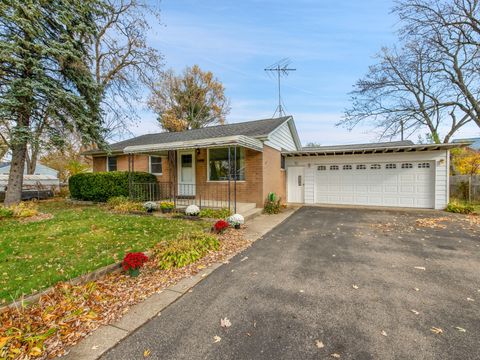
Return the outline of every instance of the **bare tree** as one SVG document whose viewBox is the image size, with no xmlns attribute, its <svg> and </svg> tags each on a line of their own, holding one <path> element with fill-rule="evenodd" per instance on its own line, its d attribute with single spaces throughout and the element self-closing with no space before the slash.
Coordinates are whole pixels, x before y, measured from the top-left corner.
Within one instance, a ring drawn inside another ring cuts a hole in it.
<svg viewBox="0 0 480 360">
<path fill-rule="evenodd" d="M 151 16 L 155 19 L 159 19 L 159 14 L 143 0 L 106 0 L 108 11 L 103 12 L 100 17 L 96 19 L 98 30 L 90 47 L 91 63 L 91 70 L 95 81 L 102 90 L 102 97 L 101 106 L 103 110 L 104 126 L 108 131 L 106 135 L 106 139 L 128 133 L 128 125 L 138 120 L 138 108 L 142 107 L 143 91 L 151 86 L 152 81 L 160 77 L 162 66 L 162 58 L 158 51 L 147 44 L 147 34 L 151 28 L 146 16 Z M 43 152 L 50 152 L 68 145 L 69 133 L 73 130 L 64 127 L 49 116 L 49 104 L 44 104 L 40 114 L 31 128 L 31 134 L 26 157 L 26 167 L 28 175 L 34 173 L 37 161 Z"/>
<path fill-rule="evenodd" d="M 383 49 L 377 57 L 378 62 L 369 68 L 367 75 L 356 83 L 352 96 L 352 105 L 346 112 L 344 119 L 339 123 L 351 129 L 360 123 L 367 123 L 381 130 L 381 137 L 393 138 L 403 131 L 408 137 L 416 133 L 427 130 L 431 142 L 448 142 L 461 127 L 472 121 L 480 125 L 479 87 L 480 83 L 479 52 L 480 37 L 477 0 L 400 0 L 394 10 L 401 18 L 400 48 Z"/>
</svg>

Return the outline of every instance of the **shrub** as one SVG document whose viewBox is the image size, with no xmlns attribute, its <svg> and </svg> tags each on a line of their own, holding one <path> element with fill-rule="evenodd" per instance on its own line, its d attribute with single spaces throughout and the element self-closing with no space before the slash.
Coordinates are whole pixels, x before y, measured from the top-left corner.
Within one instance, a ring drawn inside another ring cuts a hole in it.
<svg viewBox="0 0 480 360">
<path fill-rule="evenodd" d="M 166 245 L 161 244 L 155 249 L 157 256 L 159 269 L 169 269 L 173 267 L 182 267 L 194 262 L 202 258 L 210 251 L 218 250 L 220 245 L 218 239 L 214 236 L 200 232 L 188 234 L 179 236 L 176 240 Z"/>
<path fill-rule="evenodd" d="M 9 218 L 13 217 L 14 215 L 14 213 L 12 209 L 6 207 L 0 206 L 0 219 Z"/>
<path fill-rule="evenodd" d="M 129 195 L 128 180 L 129 174 L 126 172 L 115 171 L 113 172 L 82 173 L 74 175 L 69 178 L 69 189 L 72 198 L 80 200 L 104 202 L 113 197 Z M 141 183 L 157 183 L 156 177 L 152 174 L 141 172 L 134 172 L 131 174 L 134 182 Z"/>
<path fill-rule="evenodd" d="M 19 204 L 11 206 L 10 208 L 13 212 L 13 216 L 19 218 L 23 218 L 35 216 L 39 213 L 37 203 L 30 201 L 28 202 L 20 202 Z"/>
<path fill-rule="evenodd" d="M 193 216 L 198 216 L 200 212 L 200 210 L 198 206 L 194 205 L 190 205 L 186 208 L 185 213 L 186 215 Z"/>
<path fill-rule="evenodd" d="M 271 192 L 272 193 L 269 193 L 266 200 L 264 204 L 264 210 L 263 212 L 267 214 L 278 214 L 281 210 L 281 198 L 276 196 L 275 193 Z"/>
<path fill-rule="evenodd" d="M 107 205 L 112 208 L 113 208 L 116 206 L 129 202 L 130 200 L 128 197 L 124 196 L 114 196 L 116 197 L 112 197 L 107 200 Z"/>
<path fill-rule="evenodd" d="M 474 212 L 474 207 L 472 204 L 459 202 L 455 201 L 453 201 L 448 204 L 446 211 L 454 213 L 469 214 Z"/>
<path fill-rule="evenodd" d="M 229 227 L 229 223 L 228 223 L 224 220 L 218 220 L 214 225 L 213 230 L 214 228 L 214 232 L 218 233 L 222 233 L 223 232 Z"/>
<path fill-rule="evenodd" d="M 199 216 L 204 218 L 223 219 L 227 218 L 231 213 L 231 211 L 230 210 L 226 208 L 218 209 L 205 208 L 200 210 Z"/>
<path fill-rule="evenodd" d="M 144 208 L 142 204 L 138 202 L 128 200 L 126 201 L 118 204 L 112 207 L 112 210 L 116 212 L 123 213 L 133 213 L 144 212 Z"/>
</svg>

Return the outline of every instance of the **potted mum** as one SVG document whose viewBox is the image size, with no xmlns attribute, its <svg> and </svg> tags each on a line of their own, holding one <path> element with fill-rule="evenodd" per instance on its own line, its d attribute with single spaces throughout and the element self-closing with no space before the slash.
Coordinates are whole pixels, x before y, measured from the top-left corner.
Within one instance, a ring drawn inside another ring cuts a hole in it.
<svg viewBox="0 0 480 360">
<path fill-rule="evenodd" d="M 171 213 L 173 210 L 175 206 L 174 202 L 168 201 L 162 201 L 160 204 L 160 206 L 162 213 Z"/>
<path fill-rule="evenodd" d="M 227 218 L 227 222 L 236 229 L 240 229 L 241 225 L 245 224 L 244 223 L 244 218 L 242 215 L 238 214 L 235 214 Z"/>
<path fill-rule="evenodd" d="M 146 201 L 143 206 L 147 213 L 151 213 L 158 208 L 156 203 L 151 201 Z"/>
<path fill-rule="evenodd" d="M 122 264 L 123 269 L 131 276 L 133 277 L 137 277 L 138 276 L 140 272 L 140 268 L 143 267 L 144 263 L 148 261 L 148 257 L 143 253 L 141 252 L 137 252 L 135 253 L 128 253 L 124 258 Z"/>
<path fill-rule="evenodd" d="M 219 220 L 214 224 L 213 228 L 213 232 L 218 233 L 216 234 L 220 234 L 222 233 L 229 227 L 229 223 L 228 223 L 224 220 Z"/>
<path fill-rule="evenodd" d="M 196 217 L 199 215 L 200 211 L 199 207 L 195 205 L 190 205 L 186 208 L 185 213 L 187 216 Z"/>
</svg>

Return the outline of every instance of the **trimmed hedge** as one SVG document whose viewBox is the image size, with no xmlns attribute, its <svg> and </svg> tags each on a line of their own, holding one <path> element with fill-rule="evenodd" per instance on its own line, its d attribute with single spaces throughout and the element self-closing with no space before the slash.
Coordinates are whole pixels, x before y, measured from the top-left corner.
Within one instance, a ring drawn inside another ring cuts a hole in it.
<svg viewBox="0 0 480 360">
<path fill-rule="evenodd" d="M 124 196 L 129 197 L 128 180 L 128 172 L 114 171 L 112 172 L 81 173 L 74 175 L 69 178 L 69 189 L 71 197 L 78 200 L 105 202 L 111 197 Z M 143 172 L 133 172 L 132 175 L 133 181 L 139 183 L 148 183 L 157 182 L 155 175 Z"/>
</svg>

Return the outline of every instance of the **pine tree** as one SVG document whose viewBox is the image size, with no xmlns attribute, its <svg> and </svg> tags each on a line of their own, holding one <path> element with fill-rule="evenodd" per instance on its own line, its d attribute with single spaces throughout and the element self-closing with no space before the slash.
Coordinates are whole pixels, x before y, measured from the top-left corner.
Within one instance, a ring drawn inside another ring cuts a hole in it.
<svg viewBox="0 0 480 360">
<path fill-rule="evenodd" d="M 75 131 L 82 135 L 84 141 L 102 143 L 103 130 L 99 104 L 101 91 L 96 84 L 89 70 L 89 61 L 87 47 L 96 31 L 95 19 L 97 14 L 105 9 L 102 0 L 0 0 L 0 124 L 0 128 L 8 129 L 9 145 L 12 156 L 11 167 L 5 201 L 6 205 L 18 203 L 21 199 L 27 144 L 32 137 L 31 126 L 48 109 L 50 118 L 57 123 L 59 128 Z"/>
</svg>

